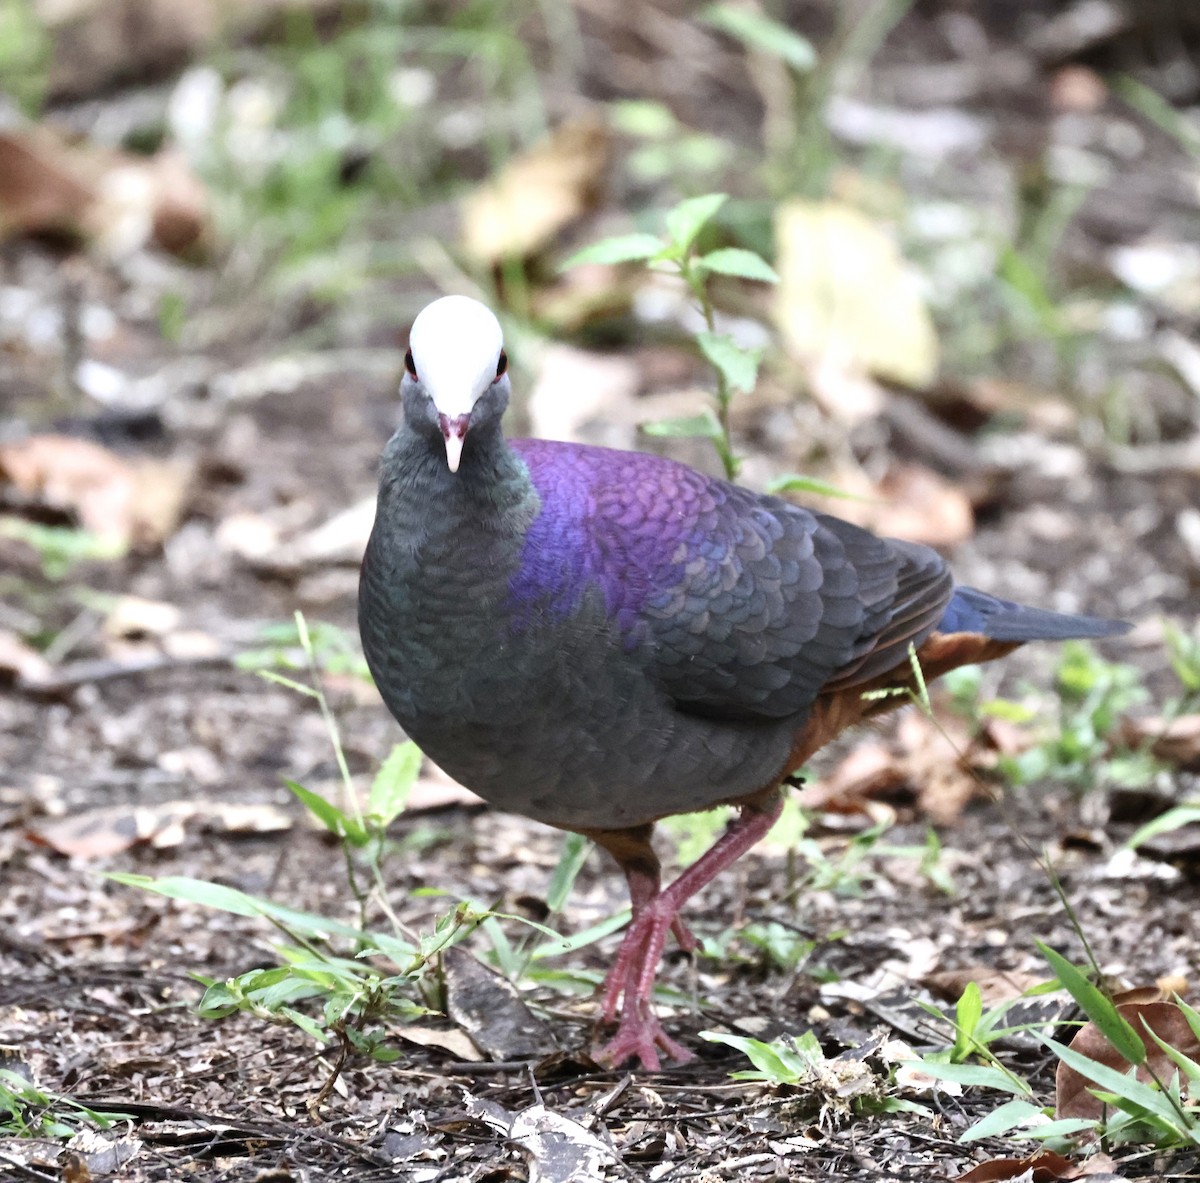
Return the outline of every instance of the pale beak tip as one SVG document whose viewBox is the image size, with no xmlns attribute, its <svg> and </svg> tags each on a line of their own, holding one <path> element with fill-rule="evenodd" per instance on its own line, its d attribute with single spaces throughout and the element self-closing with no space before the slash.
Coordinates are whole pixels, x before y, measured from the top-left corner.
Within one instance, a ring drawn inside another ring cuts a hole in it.
<svg viewBox="0 0 1200 1183">
<path fill-rule="evenodd" d="M 464 442 L 464 436 L 452 432 L 445 436 L 445 444 L 447 465 L 450 472 L 455 475 L 459 469 Z"/>
</svg>

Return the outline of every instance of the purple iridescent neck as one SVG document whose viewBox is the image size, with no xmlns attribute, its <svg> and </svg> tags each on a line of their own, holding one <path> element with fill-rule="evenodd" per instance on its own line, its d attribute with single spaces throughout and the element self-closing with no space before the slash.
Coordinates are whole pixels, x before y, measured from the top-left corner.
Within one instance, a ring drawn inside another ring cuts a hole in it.
<svg viewBox="0 0 1200 1183">
<path fill-rule="evenodd" d="M 525 537 L 519 568 L 511 583 L 512 598 L 524 623 L 537 605 L 562 618 L 574 611 L 589 588 L 599 589 L 608 614 L 632 645 L 637 642 L 643 609 L 666 596 L 680 583 L 689 560 L 704 560 L 704 530 L 699 520 L 716 509 L 720 486 L 688 468 L 656 456 L 538 440 L 516 440 L 511 446 L 527 467 L 542 506 Z"/>
</svg>

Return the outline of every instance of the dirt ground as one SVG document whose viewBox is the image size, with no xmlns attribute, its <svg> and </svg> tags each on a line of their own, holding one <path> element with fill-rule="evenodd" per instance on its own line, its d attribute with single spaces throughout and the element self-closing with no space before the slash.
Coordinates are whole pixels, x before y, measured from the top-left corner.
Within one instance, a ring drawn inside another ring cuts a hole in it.
<svg viewBox="0 0 1200 1183">
<path fill-rule="evenodd" d="M 1047 977 L 1035 940 L 1079 958 L 1081 948 L 1053 886 L 1030 852 L 1045 852 L 1107 976 L 1126 985 L 1200 978 L 1196 845 L 1172 858 L 1129 858 L 1119 847 L 1137 825 L 1196 790 L 1195 776 L 1176 769 L 1147 791 L 1077 793 L 1055 782 L 975 797 L 937 825 L 953 895 L 940 891 L 899 848 L 924 844 L 931 817 L 919 785 L 899 785 L 865 812 L 818 811 L 809 833 L 833 859 L 875 818 L 894 822 L 854 879 L 795 893 L 796 860 L 769 842 L 702 895 L 688 915 L 695 932 L 724 944 L 721 956 L 668 955 L 662 980 L 682 993 L 661 1009 L 697 1059 L 656 1074 L 603 1070 L 588 1059 L 595 1001 L 550 983 L 521 985 L 545 1043 L 519 1062 L 468 1061 L 448 1047 L 397 1037 L 394 1064 L 351 1059 L 315 1115 L 309 1108 L 337 1057 L 298 1030 L 242 1014 L 217 1022 L 196 1016 L 197 975 L 220 979 L 275 961 L 276 932 L 264 924 L 115 884 L 106 872 L 203 878 L 352 923 L 355 914 L 335 844 L 305 817 L 283 780 L 336 794 L 339 770 L 316 706 L 230 661 L 295 611 L 353 632 L 361 515 L 319 548 L 313 532 L 372 495 L 375 461 L 398 414 L 395 390 L 407 321 L 435 287 L 415 277 L 396 284 L 387 313 L 328 310 L 334 329 L 311 335 L 314 308 L 293 302 L 273 317 L 214 305 L 216 261 L 185 272 L 190 310 L 211 325 L 204 345 L 187 349 L 162 338 L 139 285 L 157 278 L 34 238 L 0 242 L 0 286 L 59 308 L 72 290 L 118 319 L 117 361 L 141 375 L 166 374 L 167 395 L 144 407 L 105 406 L 60 386 L 61 357 L 7 341 L 0 355 L 1 444 L 53 429 L 186 474 L 183 508 L 169 535 L 116 560 L 87 560 L 51 580 L 30 545 L 0 535 L 1 630 L 39 638 L 54 660 L 45 678 L 0 681 L 0 1066 L 17 1066 L 46 1091 L 132 1116 L 95 1144 L 75 1143 L 76 1168 L 57 1139 L 0 1138 L 0 1179 L 252 1180 L 951 1179 L 986 1158 L 1032 1151 L 1007 1139 L 960 1144 L 960 1131 L 1000 1102 L 982 1091 L 915 1097 L 934 1112 L 856 1116 L 810 1091 L 730 1080 L 746 1058 L 698 1034 L 713 1029 L 766 1037 L 814 1029 L 827 1054 L 870 1056 L 885 1036 L 927 1051 L 949 1042 L 916 1002 L 948 1002 L 931 983 L 938 974 L 979 968 Z M 949 549 L 959 579 L 1017 599 L 1134 620 L 1135 632 L 1101 651 L 1139 667 L 1153 703 L 1171 693 L 1158 619 L 1195 623 L 1200 556 L 1186 526 L 1200 501 L 1200 394 L 1161 381 L 1144 352 L 1116 338 L 1097 363 L 1140 376 L 1131 386 L 1155 432 L 1112 446 L 1089 433 L 1087 416 L 988 438 L 962 430 L 953 459 L 921 433 L 928 420 L 958 433 L 965 399 L 922 405 L 915 432 L 901 395 L 851 436 L 863 465 L 917 463 L 961 487 L 966 453 L 991 472 L 971 533 Z M 408 812 L 393 826 L 389 900 L 406 927 L 423 932 L 459 897 L 539 918 L 562 835 L 457 800 Z M 1181 198 L 1179 153 L 1152 135 L 1142 158 L 1092 191 L 1066 236 L 1070 264 L 1156 231 L 1183 239 L 1200 226 L 1200 201 Z M 400 734 L 369 686 L 337 671 L 326 678 L 351 772 L 364 783 Z M 751 398 L 735 420 L 750 475 L 805 466 L 797 438 L 809 417 Z M 902 104 L 905 78 L 929 59 L 942 6 L 915 6 L 860 87 L 863 97 Z M 1037 91 L 1023 99 L 981 83 L 964 103 L 1022 142 L 1059 134 L 1046 90 L 1062 62 L 1030 61 Z M 607 353 L 633 361 L 644 406 L 705 375 L 681 346 L 623 326 Z M 619 92 L 638 54 L 623 42 L 604 5 L 585 6 L 589 97 Z M 624 907 L 620 878 L 594 853 L 555 923 L 568 934 Z M 1200 1178 L 1200 1154 L 1115 1149 L 1115 1178 Z M 1018 697 L 1053 680 L 1054 652 L 1025 651 L 986 678 L 986 694 Z M 729 930 L 772 920 L 814 942 L 812 953 L 790 970 Z M 680 104 L 701 125 L 730 136 L 758 110 L 746 96 L 727 110 L 681 82 Z M 1055 1062 L 1038 1043 L 1014 1038 L 1000 1050 L 1049 1104 Z M 112 599 L 131 596 L 177 610 L 163 630 L 144 614 L 114 633 Z M 1153 327 L 1193 340 L 1198 320 L 1161 305 L 1141 308 Z M 562 969 L 600 975 L 617 937 L 565 957 Z M 546 1117 L 541 1141 L 515 1133 L 514 1120 L 544 1113 L 572 1119 L 566 1135 Z M 1106 70 L 1111 43 L 1063 59 Z M 57 521 L 8 489 L 4 509 Z M 238 540 L 267 523 L 272 543 L 257 553 Z M 578 434 L 612 442 L 602 409 Z M 894 720 L 867 741 L 903 747 Z M 1017 59 L 1028 47 L 1012 30 L 997 43 Z M 832 776 L 850 747 L 844 744 L 815 769 Z M 480 932 L 465 947 L 486 960 L 489 944 Z M 534 378 L 513 346 L 518 386 Z M 598 1140 L 586 1167 L 581 1128 Z M 740 73 L 713 87 L 739 92 Z"/>
</svg>

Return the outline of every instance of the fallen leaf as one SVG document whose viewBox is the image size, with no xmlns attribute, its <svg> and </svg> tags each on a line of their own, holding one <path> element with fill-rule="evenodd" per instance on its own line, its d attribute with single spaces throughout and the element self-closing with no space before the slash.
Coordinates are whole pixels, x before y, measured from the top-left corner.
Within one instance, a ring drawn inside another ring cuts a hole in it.
<svg viewBox="0 0 1200 1183">
<path fill-rule="evenodd" d="M 1137 1069 L 1137 1079 L 1145 1083 L 1151 1082 L 1150 1070 L 1161 1079 L 1169 1079 L 1177 1070 L 1170 1058 L 1151 1035 L 1150 1030 L 1166 1044 L 1191 1059 L 1200 1059 L 1200 1040 L 1176 1004 L 1164 1001 L 1126 1003 L 1117 1007 L 1118 1011 L 1131 1025 L 1146 1048 L 1147 1062 Z M 1061 1060 L 1056 1068 L 1056 1118 L 1084 1118 L 1094 1121 L 1102 1117 L 1105 1106 L 1089 1089 L 1099 1087 Z M 1124 1074 L 1130 1069 L 1128 1063 L 1094 1023 L 1088 1021 L 1076 1034 L 1069 1045 L 1071 1049 L 1100 1064 Z"/>
<path fill-rule="evenodd" d="M 612 152 L 612 135 L 606 124 L 594 116 L 565 121 L 538 145 L 512 159 L 499 174 L 463 202 L 463 250 L 476 261 L 489 266 L 509 258 L 526 258 L 547 247 L 565 227 L 596 206 L 603 193 Z"/>
<path fill-rule="evenodd" d="M 110 257 L 124 257 L 152 242 L 174 254 L 188 254 L 204 243 L 211 232 L 211 216 L 207 192 L 181 155 L 167 149 L 150 158 L 68 141 L 42 125 L 0 132 L 0 239 L 24 234 L 60 234 L 89 241 Z"/>
<path fill-rule="evenodd" d="M 551 1028 L 529 1010 L 516 989 L 508 980 L 483 965 L 463 948 L 450 948 L 443 955 L 447 1013 L 492 1060 L 503 1061 L 525 1059 L 541 1055 L 556 1044 Z"/>
<path fill-rule="evenodd" d="M 988 964 L 976 964 L 934 973 L 925 978 L 925 984 L 936 995 L 947 1001 L 956 1001 L 962 994 L 967 985 L 973 982 L 978 986 L 984 1006 L 990 1008 L 1020 997 L 1029 989 L 1045 980 L 1045 976 L 1014 970 L 1000 970 Z"/>
<path fill-rule="evenodd" d="M 196 805 L 168 802 L 154 807 L 111 806 L 76 812 L 65 818 L 30 825 L 27 833 L 35 841 L 67 856 L 88 859 L 107 858 L 141 844 L 176 846 L 183 838 L 182 823 L 196 812 Z"/>
<path fill-rule="evenodd" d="M 865 800 L 893 793 L 907 784 L 906 772 L 889 746 L 881 742 L 859 744 L 826 776 L 801 788 L 798 795 L 802 809 L 851 813 L 861 812 Z"/>
<path fill-rule="evenodd" d="M 934 546 L 953 546 L 970 538 L 974 531 L 974 515 L 970 500 L 964 491 L 926 467 L 910 464 L 891 467 L 878 486 L 883 503 L 872 517 L 872 528 L 885 535 L 904 538 Z"/>
<path fill-rule="evenodd" d="M 1156 758 L 1189 772 L 1200 771 L 1200 713 L 1170 718 L 1155 716 L 1123 720 L 1120 729 L 1120 742 L 1134 748 L 1148 748 Z"/>
<path fill-rule="evenodd" d="M 108 638 L 127 640 L 140 640 L 150 637 L 160 637 L 177 629 L 182 619 L 182 613 L 178 606 L 160 601 L 154 601 L 131 595 L 118 597 L 109 610 L 104 622 L 104 632 Z"/>
<path fill-rule="evenodd" d="M 904 538 L 935 546 L 955 546 L 974 534 L 975 519 L 971 498 L 964 487 L 948 480 L 926 466 L 915 463 L 895 463 L 889 467 L 877 485 L 871 485 L 860 471 L 849 469 L 833 473 L 830 482 L 844 493 L 854 494 L 856 499 L 806 495 L 806 506 L 824 510 L 884 536 Z"/>
<path fill-rule="evenodd" d="M 1006 1181 L 1027 1180 L 1031 1183 L 1053 1183 L 1057 1181 L 1078 1178 L 1079 1166 L 1063 1156 L 1049 1150 L 1043 1150 L 1022 1159 L 1010 1158 L 997 1159 L 977 1165 L 957 1177 L 957 1183 L 1002 1183 Z"/>
<path fill-rule="evenodd" d="M 527 403 L 532 435 L 540 438 L 571 442 L 584 440 L 583 427 L 593 420 L 603 421 L 615 414 L 634 419 L 638 411 L 634 401 L 641 382 L 639 367 L 631 359 L 577 349 L 571 346 L 555 344 L 546 347 L 540 354 L 538 374 Z"/>
<path fill-rule="evenodd" d="M 152 806 L 108 806 L 74 812 L 63 818 L 41 821 L 28 826 L 27 833 L 32 840 L 69 857 L 85 859 L 107 858 L 141 844 L 163 849 L 180 845 L 186 839 L 186 827 L 193 822 L 211 833 L 256 834 L 288 831 L 294 826 L 294 817 L 282 808 L 268 805 L 224 803 L 219 805 L 206 801 L 186 799 L 163 802 Z M 170 758 L 162 765 L 170 770 Z"/>
<path fill-rule="evenodd" d="M 971 771 L 972 740 L 962 720 L 949 716 L 934 721 L 921 711 L 913 710 L 902 716 L 897 731 L 897 738 L 902 746 L 904 765 L 915 790 L 918 804 L 922 812 L 937 823 L 947 824 L 956 820 L 980 788 Z"/>
<path fill-rule="evenodd" d="M 620 1167 L 620 1162 L 613 1148 L 577 1121 L 540 1103 L 514 1113 L 491 1101 L 467 1094 L 464 1098 L 465 1109 L 479 1121 L 502 1134 L 509 1141 L 519 1146 L 529 1161 L 529 1183 L 591 1183 L 604 1177 L 603 1168 L 607 1166 Z"/>
<path fill-rule="evenodd" d="M 484 1060 L 484 1056 L 472 1041 L 467 1033 L 457 1028 L 443 1028 L 420 1024 L 409 1024 L 389 1027 L 389 1034 L 417 1046 L 440 1049 L 449 1053 L 457 1059 L 466 1062 L 480 1062 Z"/>
<path fill-rule="evenodd" d="M 21 640 L 15 633 L 7 630 L 0 630 L 0 685 L 16 682 L 36 682 L 49 677 L 52 671 L 52 667 L 41 654 Z"/>
<path fill-rule="evenodd" d="M 92 186 L 76 175 L 66 162 L 64 149 L 58 140 L 36 129 L 29 129 L 24 132 L 0 132 L 0 239 L 26 234 L 62 233 L 73 235 L 81 233 L 85 211 L 96 198 Z"/>
<path fill-rule="evenodd" d="M 938 348 L 932 320 L 920 293 L 917 276 L 902 258 L 892 237 L 879 225 L 851 206 L 831 201 L 815 202 L 793 200 L 778 207 L 775 224 L 778 247 L 776 266 L 780 279 L 773 313 L 788 351 L 801 362 L 830 362 L 849 372 L 867 373 L 917 388 L 930 384 L 938 366 Z"/>
<path fill-rule="evenodd" d="M 439 777 L 433 776 L 421 776 L 412 786 L 405 808 L 406 813 L 438 810 L 454 806 L 465 806 L 469 808 L 481 808 L 484 803 L 478 796 L 444 774 Z"/>
<path fill-rule="evenodd" d="M 131 461 L 92 441 L 48 433 L 0 447 L 0 482 L 6 481 L 37 506 L 73 516 L 82 527 L 124 549 L 131 545 L 141 548 L 156 545 L 171 534 L 182 515 L 191 478 L 191 466 L 150 460 Z"/>
</svg>

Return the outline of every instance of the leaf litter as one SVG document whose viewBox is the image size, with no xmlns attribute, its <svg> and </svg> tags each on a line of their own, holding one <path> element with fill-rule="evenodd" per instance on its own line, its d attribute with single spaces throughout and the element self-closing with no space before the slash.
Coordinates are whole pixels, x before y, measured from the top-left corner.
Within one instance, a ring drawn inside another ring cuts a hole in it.
<svg viewBox="0 0 1200 1183">
<path fill-rule="evenodd" d="M 5 513 L 98 529 L 132 550 L 126 557 L 81 556 L 68 583 L 38 575 L 49 542 L 34 533 L 1 541 L 37 594 L 4 606 L 0 765 L 0 1043 L 19 1047 L 31 1084 L 94 1109 L 130 1114 L 137 1132 L 94 1131 L 74 1144 L 4 1138 L 0 1162 L 68 1179 L 121 1170 L 132 1180 L 201 1172 L 217 1177 L 494 1178 L 907 1178 L 966 1171 L 983 1152 L 956 1139 L 991 1100 L 938 1092 L 933 1113 L 872 1117 L 823 1107 L 801 1088 L 730 1081 L 746 1057 L 697 1037 L 701 1030 L 793 1039 L 815 1030 L 829 1071 L 859 1082 L 881 1033 L 899 1033 L 916 1048 L 946 1046 L 947 1034 L 914 999 L 946 1001 L 968 979 L 1002 999 L 1044 971 L 1031 941 L 1069 948 L 1074 936 L 1029 850 L 1049 849 L 1086 933 L 1100 934 L 1105 972 L 1128 981 L 1200 974 L 1186 859 L 1143 878 L 1109 855 L 1129 831 L 1106 821 L 1101 801 L 1033 788 L 1013 797 L 1003 818 L 976 791 L 999 750 L 1020 750 L 1021 734 L 953 734 L 970 774 L 942 750 L 939 733 L 915 712 L 867 744 L 857 772 L 830 754 L 807 838 L 824 879 L 802 880 L 801 860 L 770 846 L 703 898 L 694 922 L 720 955 L 672 962 L 670 1004 L 699 1061 L 650 1079 L 601 1072 L 583 1055 L 603 953 L 587 945 L 503 995 L 531 1012 L 508 1020 L 460 993 L 474 966 L 446 958 L 450 1043 L 414 1026 L 395 1064 L 350 1063 L 314 1118 L 309 1109 L 334 1054 L 291 1028 L 238 1014 L 218 1024 L 197 1018 L 195 972 L 219 979 L 274 960 L 273 932 L 252 917 L 213 913 L 104 880 L 104 870 L 198 878 L 351 922 L 333 841 L 309 826 L 281 786 L 287 777 L 331 794 L 338 781 L 321 724 L 289 693 L 231 665 L 228 653 L 257 642 L 261 621 L 288 619 L 297 604 L 350 628 L 353 569 L 377 452 L 396 414 L 389 376 L 398 349 L 261 360 L 234 331 L 184 343 L 187 383 L 144 316 L 159 291 L 147 277 L 140 316 L 122 315 L 124 362 L 145 350 L 161 380 L 149 416 L 159 445 L 139 444 L 132 424 L 86 403 L 87 433 L 116 432 L 116 444 L 34 431 L 6 448 Z M 799 360 L 817 368 L 829 413 L 844 405 L 866 493 L 882 490 L 910 514 L 895 530 L 959 544 L 958 571 L 1035 599 L 1046 593 L 1182 612 L 1190 602 L 1186 523 L 1197 492 L 1189 467 L 1129 453 L 1110 470 L 1078 448 L 1028 435 L 986 451 L 985 465 L 1009 475 L 980 500 L 945 454 L 907 456 L 900 437 L 880 440 L 868 407 L 900 424 L 899 396 L 867 374 L 924 385 L 934 362 L 925 306 L 886 230 L 811 206 L 797 220 L 820 218 L 830 243 L 876 260 L 877 298 L 786 318 Z M 469 809 L 460 790 L 426 773 L 428 813 L 411 808 L 392 833 L 403 850 L 388 887 L 403 923 L 420 932 L 459 897 L 535 912 L 558 859 L 558 837 L 522 821 Z M 573 165 L 557 161 L 553 138 L 512 168 L 563 170 L 526 240 L 510 236 L 513 172 L 495 181 L 481 255 L 490 261 L 533 253 L 560 237 L 598 201 L 610 147 L 600 134 Z M 602 376 L 628 432 L 658 397 L 694 414 L 699 374 L 680 365 L 668 339 Z M 365 779 L 396 736 L 381 707 L 342 675 L 329 676 L 353 773 Z M 1023 414 L 1035 430 L 1071 435 L 1077 418 L 1032 381 L 1021 391 L 969 388 L 960 413 Z M 802 410 L 754 396 L 744 426 L 753 462 L 792 471 Z M 578 933 L 621 907 L 613 875 L 595 859 L 583 867 L 561 924 Z M 561 324 L 582 324 L 597 303 L 636 309 L 635 294 L 596 270 L 587 287 L 553 289 Z M 0 363 L 40 393 L 58 359 L 22 313 L 22 334 Z M 210 664 L 136 663 L 131 649 L 187 633 L 216 638 L 222 654 Z M 39 243 L 12 243 L 9 278 L 58 307 L 54 262 Z M 1191 765 L 1187 719 L 1141 733 L 1175 769 Z M 52 696 L 29 693 L 46 676 L 29 641 L 43 627 L 71 643 L 49 663 L 61 679 Z M 709 36 L 659 13 L 685 49 L 673 84 L 683 94 Z M 1013 1160 L 1009 1177 L 1072 1177 L 1049 1151 Z M 954 895 L 918 868 L 933 819 Z M 131 476 L 158 452 L 183 473 L 131 495 Z M 1048 1100 L 1054 1064 L 1016 1044 L 1014 1061 Z M 1045 677 L 1050 659 L 1029 653 L 1001 675 L 1014 696 L 1023 676 Z M 122 298 L 95 259 L 82 265 L 89 289 L 119 310 Z M 818 282 L 792 274 L 791 310 L 811 311 Z M 1140 284 L 1154 254 L 1113 257 Z M 1162 296 L 1188 316 L 1186 272 Z M 627 14 L 596 4 L 590 20 L 622 27 Z M 1165 1165 L 1149 1155 L 1121 1169 L 1146 1178 Z M 586 420 L 557 418 L 563 435 L 595 430 Z M 874 339 L 865 354 L 848 347 L 865 323 Z M 78 602 L 79 586 L 122 604 Z M 858 805 L 849 817 L 836 814 L 855 783 Z M 301 326 L 284 311 L 273 331 Z M 1111 562 L 1091 562 L 1101 537 Z"/>
</svg>

